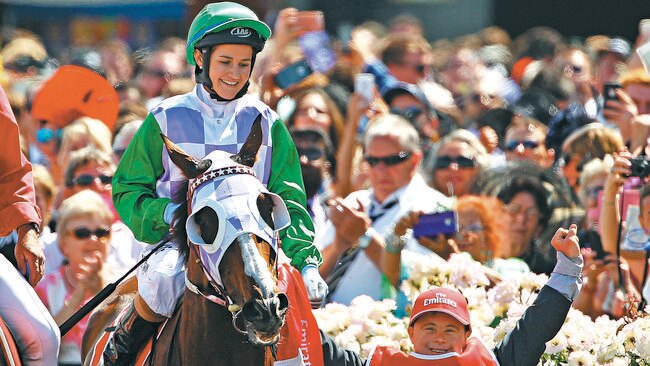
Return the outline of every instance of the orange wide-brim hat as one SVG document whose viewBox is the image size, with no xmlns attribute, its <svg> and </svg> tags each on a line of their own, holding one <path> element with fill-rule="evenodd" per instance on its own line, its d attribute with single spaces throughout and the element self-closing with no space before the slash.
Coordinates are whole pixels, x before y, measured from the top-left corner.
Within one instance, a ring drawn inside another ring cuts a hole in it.
<svg viewBox="0 0 650 366">
<path fill-rule="evenodd" d="M 79 117 L 86 116 L 98 119 L 105 123 L 112 132 L 117 118 L 119 107 L 119 97 L 113 86 L 102 76 L 91 70 L 76 65 L 66 65 L 58 68 L 43 84 L 34 97 L 31 113 L 34 118 L 46 121 L 61 129 Z"/>
</svg>

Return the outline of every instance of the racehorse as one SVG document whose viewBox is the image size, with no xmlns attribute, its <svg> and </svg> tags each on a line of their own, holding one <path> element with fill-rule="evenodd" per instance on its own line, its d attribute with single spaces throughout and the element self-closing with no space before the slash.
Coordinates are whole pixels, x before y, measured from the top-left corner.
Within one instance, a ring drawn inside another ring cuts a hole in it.
<svg viewBox="0 0 650 366">
<path fill-rule="evenodd" d="M 180 307 L 163 328 L 149 355 L 148 364 L 155 365 L 273 365 L 275 356 L 275 350 L 288 307 L 288 297 L 277 288 L 277 232 L 289 223 L 288 210 L 280 197 L 268 191 L 256 177 L 252 168 L 262 141 L 261 115 L 252 124 L 250 134 L 240 151 L 234 155 L 215 150 L 200 160 L 189 155 L 161 134 L 169 156 L 188 179 L 187 192 L 181 192 L 185 202 L 176 212 L 172 232 L 179 246 L 187 259 L 186 268 L 186 288 Z M 87 355 L 85 365 L 95 365 L 91 346 L 100 337 L 133 295 L 133 279 L 118 288 L 118 292 L 91 316 L 84 339 L 82 354 Z M 122 288 L 131 285 L 131 291 Z"/>
</svg>

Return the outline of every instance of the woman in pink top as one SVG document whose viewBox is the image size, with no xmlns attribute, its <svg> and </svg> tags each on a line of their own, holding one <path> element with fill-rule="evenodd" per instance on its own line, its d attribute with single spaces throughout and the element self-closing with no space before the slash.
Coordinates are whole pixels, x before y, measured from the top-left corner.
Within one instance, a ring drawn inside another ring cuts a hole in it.
<svg viewBox="0 0 650 366">
<path fill-rule="evenodd" d="M 61 206 L 58 227 L 58 241 L 61 251 L 66 259 L 56 272 L 46 275 L 36 288 L 37 293 L 53 316 L 57 324 L 61 324 L 73 314 L 108 283 L 110 275 L 105 263 L 109 247 L 113 217 L 110 210 L 98 194 L 89 190 L 84 190 L 65 200 Z M 81 343 L 88 319 L 86 316 L 62 338 L 58 363 L 73 364 L 81 364 Z"/>
</svg>

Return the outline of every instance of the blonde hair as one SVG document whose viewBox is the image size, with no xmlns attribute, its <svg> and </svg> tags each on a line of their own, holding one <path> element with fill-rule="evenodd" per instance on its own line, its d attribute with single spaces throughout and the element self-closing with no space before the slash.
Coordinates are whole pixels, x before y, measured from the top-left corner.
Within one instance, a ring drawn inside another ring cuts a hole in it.
<svg viewBox="0 0 650 366">
<path fill-rule="evenodd" d="M 583 158 L 598 158 L 603 159 L 608 154 L 622 151 L 625 147 L 622 137 L 618 131 L 611 128 L 606 127 L 600 123 L 594 122 L 581 127 L 570 134 L 562 144 L 562 151 L 578 155 Z"/>
<path fill-rule="evenodd" d="M 47 168 L 42 165 L 38 164 L 32 164 L 32 171 L 34 186 L 35 190 L 43 192 L 47 201 L 46 207 L 48 206 L 53 202 L 56 190 L 56 187 L 53 179 Z M 43 220 L 42 227 L 43 227 L 49 224 L 51 217 L 51 212 L 41 212 Z"/>
<path fill-rule="evenodd" d="M 99 150 L 103 151 L 109 154 L 112 152 L 112 133 L 108 127 L 100 120 L 84 116 L 75 120 L 69 125 L 64 128 L 61 143 L 59 155 L 59 164 L 65 168 L 69 161 L 73 141 L 83 137 L 87 137 L 90 144 L 94 146 Z"/>
<path fill-rule="evenodd" d="M 629 70 L 622 74 L 619 79 L 622 86 L 626 87 L 631 84 L 637 84 L 641 85 L 650 86 L 650 74 L 647 73 L 644 68 L 634 68 L 636 69 Z"/>
<path fill-rule="evenodd" d="M 102 221 L 110 227 L 113 221 L 113 216 L 106 204 L 99 194 L 90 190 L 82 190 L 63 201 L 59 213 L 57 225 L 57 231 L 59 234 L 59 238 L 69 230 L 68 226 L 73 219 L 90 217 Z"/>
<path fill-rule="evenodd" d="M 9 63 L 22 56 L 26 56 L 40 62 L 44 61 L 47 56 L 46 50 L 42 42 L 35 37 L 29 36 L 22 36 L 12 40 L 4 47 L 0 53 L 0 55 L 4 63 Z"/>
</svg>

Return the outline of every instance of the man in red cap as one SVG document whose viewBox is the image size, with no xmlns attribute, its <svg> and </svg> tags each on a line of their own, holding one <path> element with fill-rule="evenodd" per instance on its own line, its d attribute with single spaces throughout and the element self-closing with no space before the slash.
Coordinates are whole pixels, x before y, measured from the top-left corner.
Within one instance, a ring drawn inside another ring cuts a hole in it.
<svg viewBox="0 0 650 366">
<path fill-rule="evenodd" d="M 491 365 L 536 366 L 545 349 L 545 343 L 553 338 L 563 324 L 572 302 L 579 292 L 582 284 L 581 272 L 583 263 L 577 238 L 577 227 L 574 223 L 569 229 L 559 228 L 552 239 L 552 245 L 557 250 L 558 262 L 549 280 L 539 293 L 534 303 L 526 311 L 515 327 L 494 350 L 488 350 L 478 338 L 471 336 L 470 316 L 465 298 L 458 290 L 437 287 L 421 293 L 414 302 L 408 332 L 415 351 L 407 354 L 389 347 L 379 346 L 374 349 L 369 356 L 366 366 L 412 365 L 445 366 L 470 366 Z M 361 359 L 353 352 L 341 349 L 334 345 L 332 340 L 321 331 L 325 363 L 339 365 L 362 365 Z"/>
</svg>

